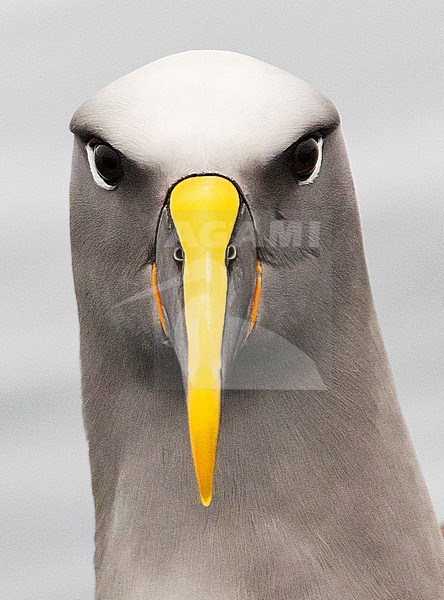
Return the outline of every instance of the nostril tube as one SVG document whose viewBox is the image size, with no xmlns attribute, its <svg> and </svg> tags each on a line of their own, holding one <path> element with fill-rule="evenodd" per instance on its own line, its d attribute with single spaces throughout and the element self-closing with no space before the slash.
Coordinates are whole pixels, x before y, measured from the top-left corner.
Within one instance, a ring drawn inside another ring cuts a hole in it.
<svg viewBox="0 0 444 600">
<path fill-rule="evenodd" d="M 230 261 L 234 260 L 235 259 L 237 255 L 237 251 L 235 246 L 233 245 L 229 245 L 227 249 L 227 260 Z"/>
<path fill-rule="evenodd" d="M 174 252 L 174 259 L 178 262 L 183 262 L 184 260 L 184 253 L 182 248 L 180 247 L 178 247 Z"/>
</svg>

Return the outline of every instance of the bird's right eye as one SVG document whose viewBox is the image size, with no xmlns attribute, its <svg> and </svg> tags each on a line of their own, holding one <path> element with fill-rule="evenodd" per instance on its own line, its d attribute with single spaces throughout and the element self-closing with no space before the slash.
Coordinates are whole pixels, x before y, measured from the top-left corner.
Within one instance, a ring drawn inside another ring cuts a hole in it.
<svg viewBox="0 0 444 600">
<path fill-rule="evenodd" d="M 117 151 L 107 144 L 97 140 L 91 140 L 87 146 L 87 155 L 92 175 L 95 182 L 101 187 L 107 190 L 112 190 L 116 188 L 123 176 L 123 166 L 121 156 Z"/>
<path fill-rule="evenodd" d="M 305 184 L 312 183 L 318 174 L 319 172 L 322 160 L 322 138 L 317 138 L 313 136 L 299 142 L 293 150 L 292 159 L 292 169 L 295 176 L 300 184 Z"/>
</svg>

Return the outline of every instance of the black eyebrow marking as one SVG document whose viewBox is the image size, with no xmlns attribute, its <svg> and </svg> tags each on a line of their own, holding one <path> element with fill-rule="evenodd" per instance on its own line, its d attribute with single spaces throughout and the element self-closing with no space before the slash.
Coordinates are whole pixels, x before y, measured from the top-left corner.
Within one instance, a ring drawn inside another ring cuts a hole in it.
<svg viewBox="0 0 444 600">
<path fill-rule="evenodd" d="M 324 140 L 327 137 L 340 126 L 340 120 L 339 118 L 329 123 L 319 123 L 309 128 L 305 131 L 293 142 L 281 153 L 281 156 L 291 152 L 300 142 L 315 136 L 317 135 Z"/>
<path fill-rule="evenodd" d="M 74 126 L 70 125 L 70 131 L 75 135 L 83 142 L 87 143 L 92 139 L 96 139 L 101 142 L 105 143 L 110 146 L 114 148 L 113 144 L 109 142 L 100 127 L 96 128 L 88 126 Z"/>
<path fill-rule="evenodd" d="M 94 128 L 89 125 L 87 126 L 80 124 L 73 123 L 74 119 L 72 119 L 70 126 L 70 130 L 85 146 L 85 147 L 93 141 L 97 143 L 107 145 L 120 154 L 121 158 L 125 160 L 125 162 L 135 163 L 136 161 L 129 159 L 118 147 L 108 140 L 102 129 L 100 127 Z"/>
<path fill-rule="evenodd" d="M 70 131 L 82 141 L 82 142 L 87 143 L 93 138 L 94 138 L 110 146 L 114 149 L 120 152 L 119 148 L 116 148 L 112 142 L 108 140 L 108 136 L 98 120 L 90 118 L 89 116 L 82 116 L 82 106 L 72 117 L 69 126 Z"/>
<path fill-rule="evenodd" d="M 147 163 L 132 155 L 127 153 L 126 149 L 122 149 L 121 144 L 112 139 L 112 133 L 105 127 L 100 124 L 100 121 L 88 118 L 83 118 L 75 112 L 70 122 L 69 129 L 84 146 L 86 151 L 86 146 L 93 140 L 107 145 L 120 154 L 121 158 L 129 165 L 137 167 L 146 167 Z"/>
</svg>

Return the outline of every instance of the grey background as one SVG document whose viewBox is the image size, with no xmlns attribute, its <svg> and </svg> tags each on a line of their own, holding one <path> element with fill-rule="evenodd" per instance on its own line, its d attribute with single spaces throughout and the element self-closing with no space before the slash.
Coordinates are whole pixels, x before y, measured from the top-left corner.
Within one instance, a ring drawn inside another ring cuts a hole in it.
<svg viewBox="0 0 444 600">
<path fill-rule="evenodd" d="M 74 109 L 103 85 L 152 60 L 171 53 L 194 48 L 232 49 L 252 55 L 294 72 L 331 97 L 340 110 L 360 203 L 367 258 L 378 312 L 402 405 L 439 519 L 444 520 L 444 453 L 442 385 L 442 224 L 442 96 L 443 37 L 439 29 L 443 16 L 442 1 L 324 1 L 232 2 L 162 1 L 3 1 L 1 10 L 1 181 L 1 338 L 2 360 L 0 510 L 0 600 L 84 600 L 92 597 L 93 516 L 86 442 L 82 427 L 79 382 L 77 317 L 71 277 L 68 231 L 68 191 L 71 145 L 68 123 Z"/>
</svg>

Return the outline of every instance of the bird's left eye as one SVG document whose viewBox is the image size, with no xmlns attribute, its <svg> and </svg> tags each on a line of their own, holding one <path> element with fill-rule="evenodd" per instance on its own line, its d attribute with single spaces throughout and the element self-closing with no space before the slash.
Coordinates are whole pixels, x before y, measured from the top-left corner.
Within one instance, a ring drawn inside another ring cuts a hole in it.
<svg viewBox="0 0 444 600">
<path fill-rule="evenodd" d="M 317 176 L 320 170 L 322 159 L 322 138 L 310 137 L 298 143 L 294 149 L 291 159 L 292 169 L 295 176 L 300 184 L 307 184 L 312 182 Z"/>
<path fill-rule="evenodd" d="M 91 140 L 87 146 L 87 153 L 91 172 L 96 183 L 101 187 L 108 190 L 115 189 L 123 176 L 123 167 L 121 158 L 118 152 L 109 145 L 99 141 Z"/>
</svg>

